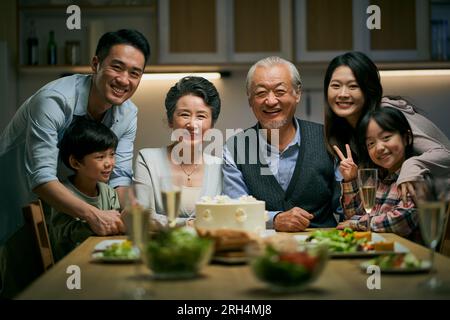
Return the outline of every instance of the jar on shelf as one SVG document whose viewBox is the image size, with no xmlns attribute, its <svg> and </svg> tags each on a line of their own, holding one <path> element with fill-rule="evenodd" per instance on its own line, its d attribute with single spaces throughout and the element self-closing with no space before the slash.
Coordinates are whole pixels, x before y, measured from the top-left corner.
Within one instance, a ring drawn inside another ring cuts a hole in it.
<svg viewBox="0 0 450 320">
<path fill-rule="evenodd" d="M 80 41 L 66 41 L 65 46 L 65 63 L 68 65 L 80 65 L 81 61 L 80 56 Z"/>
</svg>

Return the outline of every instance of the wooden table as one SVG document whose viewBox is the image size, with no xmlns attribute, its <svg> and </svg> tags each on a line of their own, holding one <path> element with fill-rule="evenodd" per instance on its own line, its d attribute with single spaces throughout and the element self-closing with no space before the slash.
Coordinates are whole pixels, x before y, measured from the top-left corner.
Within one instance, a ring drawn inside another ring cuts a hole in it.
<svg viewBox="0 0 450 320">
<path fill-rule="evenodd" d="M 148 269 L 142 264 L 104 264 L 91 262 L 91 253 L 96 243 L 109 238 L 101 237 L 91 237 L 39 278 L 17 297 L 20 299 L 129 299 L 128 292 L 138 284 L 152 293 L 151 299 L 248 299 L 450 299 L 450 293 L 430 293 L 419 289 L 418 284 L 431 274 L 381 274 L 381 289 L 368 290 L 366 283 L 369 276 L 358 267 L 363 260 L 359 259 L 330 259 L 320 278 L 303 292 L 292 294 L 278 294 L 268 291 L 263 283 L 256 279 L 247 265 L 234 266 L 211 264 L 204 269 L 200 277 L 188 280 L 170 281 L 152 280 Z M 393 234 L 382 234 L 386 239 L 398 242 L 410 249 L 418 258 L 427 259 L 429 255 L 427 249 Z M 65 272 L 70 265 L 79 265 L 81 272 L 81 289 L 69 290 L 65 284 L 70 274 Z M 435 259 L 438 276 L 450 283 L 450 259 L 437 253 Z"/>
</svg>

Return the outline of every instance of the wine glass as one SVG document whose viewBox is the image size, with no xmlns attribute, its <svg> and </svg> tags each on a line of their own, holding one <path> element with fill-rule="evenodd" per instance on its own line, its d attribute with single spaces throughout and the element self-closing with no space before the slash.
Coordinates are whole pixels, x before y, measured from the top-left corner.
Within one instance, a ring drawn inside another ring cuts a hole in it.
<svg viewBox="0 0 450 320">
<path fill-rule="evenodd" d="M 136 300 L 142 300 L 151 298 L 153 295 L 150 290 L 143 286 L 142 276 L 146 277 L 142 273 L 142 263 L 146 261 L 147 246 L 149 239 L 150 226 L 149 225 L 152 212 L 148 201 L 139 200 L 137 196 L 139 194 L 145 193 L 149 188 L 143 185 L 138 185 L 134 184 L 126 190 L 126 204 L 122 214 L 126 227 L 129 238 L 132 242 L 134 247 L 139 253 L 140 259 L 136 259 L 134 262 L 134 273 L 133 277 L 138 282 L 125 292 L 126 297 Z"/>
<path fill-rule="evenodd" d="M 358 169 L 358 184 L 362 201 L 363 202 L 363 206 L 367 214 L 367 222 L 366 231 L 370 231 L 370 215 L 373 208 L 375 204 L 377 184 L 378 182 L 378 174 L 377 169 Z"/>
<path fill-rule="evenodd" d="M 160 186 L 162 203 L 168 220 L 168 225 L 170 229 L 176 226 L 177 220 L 179 213 L 181 201 L 181 193 L 183 185 L 183 181 L 181 176 L 177 175 L 164 175 L 160 177 Z"/>
<path fill-rule="evenodd" d="M 415 184 L 416 199 L 418 207 L 419 219 L 420 228 L 423 240 L 430 249 L 431 275 L 426 281 L 420 284 L 420 286 L 433 291 L 448 288 L 449 284 L 445 284 L 435 275 L 434 257 L 436 248 L 442 237 L 446 216 L 446 210 L 450 197 L 449 180 L 444 178 L 429 178 Z"/>
</svg>

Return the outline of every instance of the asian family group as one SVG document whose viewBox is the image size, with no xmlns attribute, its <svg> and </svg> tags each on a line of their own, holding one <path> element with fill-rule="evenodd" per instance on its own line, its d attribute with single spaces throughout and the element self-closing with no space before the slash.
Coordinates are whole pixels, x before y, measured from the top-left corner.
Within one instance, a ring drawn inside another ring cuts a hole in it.
<svg viewBox="0 0 450 320">
<path fill-rule="evenodd" d="M 168 223 L 161 199 L 159 177 L 162 173 L 182 176 L 187 196 L 183 196 L 177 225 L 185 225 L 195 218 L 194 204 L 203 196 L 226 195 L 233 199 L 247 194 L 265 202 L 268 215 L 267 228 L 282 232 L 299 232 L 309 228 L 348 228 L 378 232 L 391 232 L 420 243 L 417 207 L 414 200 L 415 183 L 431 176 L 450 176 L 450 141 L 439 128 L 423 115 L 419 109 L 402 97 L 384 96 L 377 65 L 362 52 L 348 52 L 334 58 L 328 65 L 323 82 L 324 106 L 324 125 L 295 118 L 295 113 L 302 96 L 302 80 L 296 65 L 276 55 L 255 62 L 248 71 L 244 89 L 255 120 L 255 125 L 226 140 L 221 156 L 203 153 L 204 136 L 220 120 L 221 98 L 214 84 L 202 77 L 187 76 L 172 85 L 165 98 L 166 121 L 171 130 L 183 129 L 186 134 L 167 146 L 140 149 L 134 159 L 134 145 L 137 129 L 138 108 L 131 100 L 139 85 L 150 54 L 150 47 L 146 38 L 137 30 L 123 29 L 105 33 L 99 40 L 91 65 L 91 74 L 76 74 L 58 79 L 45 85 L 23 103 L 0 136 L 0 298 L 12 298 L 30 283 L 30 265 L 26 263 L 30 235 L 24 227 L 22 208 L 37 198 L 42 200 L 55 259 L 60 259 L 89 237 L 123 234 L 126 230 L 122 214 L 127 198 L 127 189 L 132 185 L 136 186 L 136 198 L 153 209 L 152 219 L 163 225 Z M 379 179 L 375 205 L 369 217 L 364 211 L 356 180 L 360 167 L 378 168 Z M 246 161 L 258 149 L 250 143 L 236 143 L 253 131 L 259 148 L 270 149 L 271 156 L 257 157 L 256 163 Z M 191 151 L 181 162 L 175 150 Z M 277 132 L 278 142 L 273 144 L 271 132 Z M 260 174 L 263 167 L 269 170 L 267 174 Z"/>
</svg>

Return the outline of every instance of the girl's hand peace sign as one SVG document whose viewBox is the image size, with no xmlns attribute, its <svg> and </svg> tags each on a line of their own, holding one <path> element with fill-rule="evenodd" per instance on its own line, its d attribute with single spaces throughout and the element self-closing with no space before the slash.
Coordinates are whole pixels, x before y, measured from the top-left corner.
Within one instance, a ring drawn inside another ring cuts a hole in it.
<svg viewBox="0 0 450 320">
<path fill-rule="evenodd" d="M 345 145 L 346 148 L 347 156 L 346 158 L 344 155 L 339 148 L 335 145 L 333 147 L 338 156 L 341 161 L 340 160 L 339 170 L 341 173 L 345 182 L 348 182 L 353 180 L 357 178 L 358 168 L 356 164 L 353 161 L 352 157 L 351 150 L 348 144 Z"/>
</svg>

